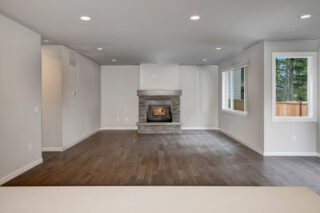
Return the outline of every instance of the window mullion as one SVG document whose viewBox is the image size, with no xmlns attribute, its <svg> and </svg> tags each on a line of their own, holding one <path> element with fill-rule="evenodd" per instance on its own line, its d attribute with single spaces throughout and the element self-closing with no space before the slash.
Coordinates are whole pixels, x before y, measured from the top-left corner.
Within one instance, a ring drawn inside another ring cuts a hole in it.
<svg viewBox="0 0 320 213">
<path fill-rule="evenodd" d="M 233 71 L 229 72 L 232 73 L 230 75 L 231 79 L 230 82 L 231 84 L 230 89 L 231 90 L 230 93 L 231 98 L 230 96 L 231 104 L 231 110 L 234 110 L 234 97 L 232 96 L 234 96 L 233 92 L 234 94 L 233 90 L 234 90 L 233 86 L 234 82 L 232 81 L 234 81 L 233 76 Z"/>
</svg>

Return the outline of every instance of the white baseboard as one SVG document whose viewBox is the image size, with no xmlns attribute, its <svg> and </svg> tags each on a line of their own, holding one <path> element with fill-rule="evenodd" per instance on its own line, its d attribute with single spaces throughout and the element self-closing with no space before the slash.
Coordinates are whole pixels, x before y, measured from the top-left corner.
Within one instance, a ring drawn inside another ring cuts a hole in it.
<svg viewBox="0 0 320 213">
<path fill-rule="evenodd" d="M 101 130 L 99 129 L 100 130 L 95 130 L 79 138 L 73 142 L 63 147 L 63 151 L 64 151 L 79 143 L 84 140 L 95 134 Z"/>
<path fill-rule="evenodd" d="M 61 147 L 43 147 L 42 150 L 42 152 L 62 152 L 63 150 L 63 148 Z"/>
<path fill-rule="evenodd" d="M 217 127 L 186 127 L 182 126 L 181 129 L 182 130 L 219 130 L 219 128 Z"/>
<path fill-rule="evenodd" d="M 1 185 L 7 182 L 23 173 L 40 164 L 43 162 L 43 158 L 42 157 L 38 159 L 18 169 L 2 178 L 0 178 L 0 185 Z"/>
<path fill-rule="evenodd" d="M 318 153 L 314 152 L 264 152 L 263 156 L 318 156 Z"/>
<path fill-rule="evenodd" d="M 101 130 L 137 130 L 137 126 L 133 127 L 102 127 Z"/>
<path fill-rule="evenodd" d="M 263 155 L 263 151 L 262 151 L 258 148 L 251 145 L 247 142 L 240 139 L 227 131 L 222 129 L 219 129 L 219 131 L 220 131 L 224 134 L 232 138 L 242 144 L 256 152 L 262 155 Z"/>
<path fill-rule="evenodd" d="M 219 128 L 215 127 L 183 127 L 182 125 L 181 130 L 219 130 Z M 137 130 L 137 127 L 102 127 L 101 130 Z"/>
</svg>

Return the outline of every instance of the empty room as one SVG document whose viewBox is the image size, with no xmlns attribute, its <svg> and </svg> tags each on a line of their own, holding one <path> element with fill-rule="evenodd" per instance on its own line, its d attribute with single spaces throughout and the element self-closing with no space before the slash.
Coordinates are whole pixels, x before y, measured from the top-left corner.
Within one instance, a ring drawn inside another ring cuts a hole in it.
<svg viewBox="0 0 320 213">
<path fill-rule="evenodd" d="M 160 0 L 27 0 L 0 0 L 0 212 L 188 212 L 298 212 L 320 212 L 320 4 L 320 0 Z"/>
</svg>

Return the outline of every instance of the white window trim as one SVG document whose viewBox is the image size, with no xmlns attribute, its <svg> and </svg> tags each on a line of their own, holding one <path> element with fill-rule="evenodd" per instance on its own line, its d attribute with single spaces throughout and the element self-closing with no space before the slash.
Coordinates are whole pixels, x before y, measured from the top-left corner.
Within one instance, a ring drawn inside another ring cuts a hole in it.
<svg viewBox="0 0 320 213">
<path fill-rule="evenodd" d="M 275 122 L 317 122 L 317 52 L 273 52 L 272 55 L 272 121 Z M 304 117 L 276 116 L 276 58 L 308 58 L 308 87 L 307 85 L 308 91 L 308 116 Z"/>
<path fill-rule="evenodd" d="M 248 112 L 247 105 L 247 80 L 248 64 L 243 64 L 232 67 L 228 72 L 227 70 L 222 72 L 222 111 L 227 113 L 244 116 L 247 116 Z M 244 111 L 236 110 L 233 109 L 233 76 L 232 72 L 238 69 L 242 68 L 243 67 L 245 68 L 244 77 L 244 90 L 245 88 L 244 95 Z M 231 73 L 231 78 L 230 82 L 231 82 L 230 88 L 231 100 L 231 108 L 228 108 L 228 104 L 227 89 L 228 91 L 227 79 L 228 73 Z"/>
</svg>

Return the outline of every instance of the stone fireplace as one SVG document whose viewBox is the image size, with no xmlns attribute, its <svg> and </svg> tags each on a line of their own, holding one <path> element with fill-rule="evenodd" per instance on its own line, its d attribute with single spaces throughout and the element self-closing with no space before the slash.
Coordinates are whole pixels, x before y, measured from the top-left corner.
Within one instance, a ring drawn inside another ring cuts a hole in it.
<svg viewBox="0 0 320 213">
<path fill-rule="evenodd" d="M 180 117 L 180 97 L 182 94 L 182 90 L 138 90 L 137 94 L 139 97 L 139 121 L 137 124 L 139 133 L 174 133 L 179 132 L 181 128 Z"/>
</svg>

